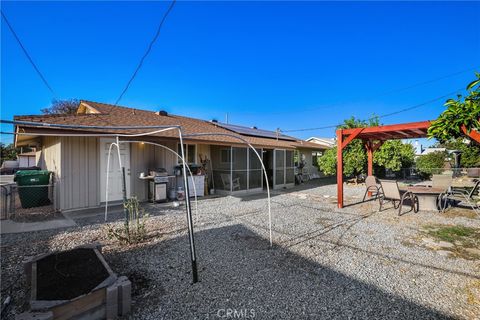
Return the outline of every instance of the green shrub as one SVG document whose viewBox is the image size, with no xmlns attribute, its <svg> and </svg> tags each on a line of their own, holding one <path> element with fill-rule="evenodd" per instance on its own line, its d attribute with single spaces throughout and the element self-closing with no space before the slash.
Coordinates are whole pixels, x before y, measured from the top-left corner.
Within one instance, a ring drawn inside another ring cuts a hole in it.
<svg viewBox="0 0 480 320">
<path fill-rule="evenodd" d="M 434 174 L 438 174 L 442 173 L 447 155 L 446 152 L 437 151 L 430 153 L 417 157 L 416 162 L 416 168 L 420 175 L 425 178 L 430 178 Z"/>
<path fill-rule="evenodd" d="M 145 222 L 149 215 L 145 211 L 144 209 L 141 209 L 137 197 L 134 196 L 126 201 L 124 206 L 127 211 L 128 215 L 128 219 L 124 223 L 122 227 L 108 226 L 107 229 L 107 234 L 109 239 L 115 239 L 122 243 L 130 244 L 144 241 L 146 237 L 146 233 Z"/>
</svg>

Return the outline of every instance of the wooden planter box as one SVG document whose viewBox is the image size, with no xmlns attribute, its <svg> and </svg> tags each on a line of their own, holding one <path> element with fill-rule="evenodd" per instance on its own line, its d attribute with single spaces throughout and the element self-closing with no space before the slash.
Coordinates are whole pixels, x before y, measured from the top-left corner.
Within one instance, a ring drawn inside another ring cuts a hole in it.
<svg viewBox="0 0 480 320">
<path fill-rule="evenodd" d="M 25 262 L 25 270 L 27 277 L 27 281 L 31 287 L 31 294 L 30 307 L 32 312 L 20 315 L 17 319 L 36 319 L 40 318 L 45 319 L 114 319 L 118 316 L 125 315 L 130 311 L 131 303 L 131 284 L 127 277 L 118 277 L 111 269 L 101 253 L 101 248 L 96 245 L 89 245 L 76 248 L 62 253 L 78 250 L 80 249 L 84 254 L 88 250 L 92 250 L 94 255 L 88 252 L 91 256 L 96 257 L 100 263 L 95 264 L 104 268 L 105 279 L 103 279 L 94 288 L 75 297 L 69 299 L 55 300 L 37 299 L 42 296 L 39 286 L 41 276 L 38 269 L 42 260 L 59 253 L 44 254 L 32 258 Z M 81 276 L 87 281 L 97 281 L 89 278 L 89 273 Z"/>
</svg>

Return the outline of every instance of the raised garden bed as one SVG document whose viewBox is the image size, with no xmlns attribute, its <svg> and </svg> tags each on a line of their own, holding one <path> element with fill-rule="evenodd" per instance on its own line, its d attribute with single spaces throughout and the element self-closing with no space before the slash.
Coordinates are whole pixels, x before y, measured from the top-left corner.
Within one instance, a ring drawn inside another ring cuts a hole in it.
<svg viewBox="0 0 480 320">
<path fill-rule="evenodd" d="M 29 259 L 25 264 L 27 280 L 31 287 L 31 294 L 30 307 L 32 312 L 21 315 L 23 319 L 36 318 L 40 315 L 46 319 L 112 319 L 130 312 L 131 301 L 131 282 L 125 277 L 118 277 L 111 269 L 101 254 L 99 246 L 92 245 L 80 247 L 67 251 L 45 254 Z"/>
</svg>

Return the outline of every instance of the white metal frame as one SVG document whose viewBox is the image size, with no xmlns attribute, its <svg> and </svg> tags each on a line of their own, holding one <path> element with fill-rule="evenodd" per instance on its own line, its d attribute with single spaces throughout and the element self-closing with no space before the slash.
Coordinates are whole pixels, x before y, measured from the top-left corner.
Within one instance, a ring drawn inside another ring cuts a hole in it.
<svg viewBox="0 0 480 320">
<path fill-rule="evenodd" d="M 287 168 L 295 168 L 295 166 L 291 167 L 287 167 L 287 159 L 286 157 L 287 151 L 295 152 L 293 150 L 285 149 L 273 149 L 273 189 L 276 190 L 281 189 L 290 188 L 294 187 L 295 183 L 295 178 L 293 182 L 294 183 L 287 183 Z M 277 184 L 276 171 L 277 173 L 277 151 L 282 151 L 283 157 L 283 184 Z"/>
<path fill-rule="evenodd" d="M 216 193 L 223 195 L 242 195 L 258 193 L 263 191 L 263 177 L 261 180 L 261 186 L 257 188 L 250 188 L 250 174 L 251 170 L 250 165 L 250 153 L 253 151 L 247 147 L 245 148 L 247 152 L 246 154 L 247 168 L 245 171 L 246 172 L 247 186 L 246 190 L 233 190 L 233 158 L 234 160 L 233 153 L 233 148 L 244 148 L 242 147 L 237 147 L 229 146 L 230 152 L 230 190 L 224 190 L 218 189 Z M 260 150 L 261 158 L 261 165 L 263 165 L 263 148 L 257 148 Z M 262 167 L 259 169 L 255 169 L 255 171 L 259 171 L 262 175 Z M 225 164 L 224 162 L 221 163 Z"/>
<path fill-rule="evenodd" d="M 94 136 L 98 137 L 103 136 L 114 136 L 117 140 L 117 151 L 119 151 L 118 145 L 119 137 L 135 137 L 152 135 L 156 133 L 168 130 L 178 130 L 180 142 L 182 146 L 181 150 L 182 157 L 185 158 L 183 143 L 183 138 L 188 137 L 211 136 L 227 136 L 241 141 L 249 146 L 254 152 L 260 161 L 267 185 L 268 222 L 270 246 L 273 246 L 272 226 L 271 203 L 270 191 L 267 173 L 261 157 L 253 146 L 245 139 L 237 135 L 226 133 L 221 133 L 211 132 L 207 133 L 183 134 L 181 126 L 128 126 L 124 127 L 108 126 L 90 126 L 80 125 L 76 126 L 57 124 L 29 122 L 30 121 L 13 121 L 0 119 L 0 123 L 19 125 L 26 125 L 42 127 L 88 129 L 110 129 L 114 130 L 129 129 L 154 129 L 163 128 L 159 130 L 138 134 L 62 134 L 42 134 L 36 133 L 36 135 L 53 136 Z M 188 188 L 186 188 L 186 201 L 187 221 L 188 227 L 192 266 L 193 283 L 197 282 L 197 270 L 196 257 L 193 232 L 193 222 L 191 218 L 191 209 Z M 188 178 L 186 172 L 186 164 L 183 160 L 183 175 L 185 187 L 188 185 Z M 19 132 L 15 132 L 14 135 L 31 135 L 31 133 Z"/>
</svg>

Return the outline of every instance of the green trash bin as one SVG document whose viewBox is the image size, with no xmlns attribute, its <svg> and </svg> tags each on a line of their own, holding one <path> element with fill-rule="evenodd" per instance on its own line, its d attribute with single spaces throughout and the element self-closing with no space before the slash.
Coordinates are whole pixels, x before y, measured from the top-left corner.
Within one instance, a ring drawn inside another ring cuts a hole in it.
<svg viewBox="0 0 480 320">
<path fill-rule="evenodd" d="M 48 188 L 50 181 L 51 172 L 46 170 L 21 170 L 16 172 L 13 180 L 17 183 L 19 196 L 22 208 L 29 208 L 49 205 L 50 203 Z"/>
</svg>

